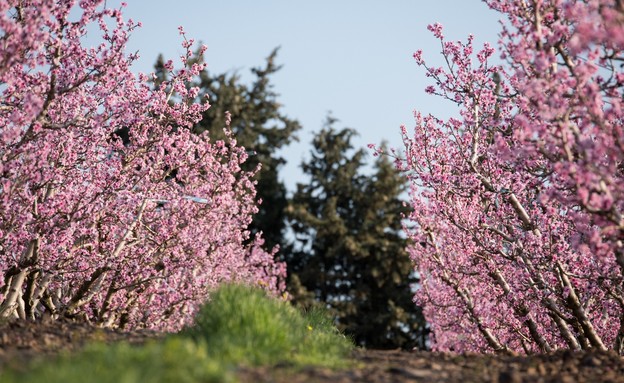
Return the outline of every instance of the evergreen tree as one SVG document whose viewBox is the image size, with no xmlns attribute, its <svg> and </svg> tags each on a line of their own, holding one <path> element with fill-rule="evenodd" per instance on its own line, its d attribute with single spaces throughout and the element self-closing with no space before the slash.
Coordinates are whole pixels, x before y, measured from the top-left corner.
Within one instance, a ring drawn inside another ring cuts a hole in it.
<svg viewBox="0 0 624 383">
<path fill-rule="evenodd" d="M 249 228 L 252 233 L 263 232 L 266 248 L 271 248 L 277 244 L 286 252 L 287 244 L 284 239 L 285 222 L 284 211 L 287 205 L 286 190 L 285 185 L 278 179 L 278 173 L 285 160 L 276 152 L 296 139 L 295 132 L 301 128 L 299 122 L 286 116 L 281 109 L 281 105 L 277 100 L 279 95 L 274 91 L 271 82 L 271 76 L 280 70 L 281 66 L 274 64 L 279 49 L 275 48 L 268 57 L 265 66 L 250 70 L 256 78 L 249 84 L 244 84 L 237 73 L 213 75 L 207 71 L 201 71 L 199 84 L 191 84 L 200 88 L 199 98 L 208 95 L 211 106 L 203 115 L 202 121 L 193 128 L 198 134 L 208 130 L 213 140 L 224 139 L 225 112 L 229 111 L 232 117 L 231 128 L 239 145 L 246 148 L 250 156 L 244 166 L 244 170 L 253 170 L 261 163 L 261 169 L 256 176 L 257 186 L 257 197 L 263 201 Z M 164 60 L 160 56 L 155 64 L 156 84 L 167 80 L 167 75 Z M 193 59 L 200 62 L 204 58 L 198 55 Z"/>
<path fill-rule="evenodd" d="M 351 142 L 355 132 L 350 129 L 334 130 L 336 120 L 329 117 L 325 126 L 314 139 L 310 160 L 302 165 L 304 173 L 311 178 L 308 184 L 299 184 L 288 209 L 291 226 L 295 235 L 295 243 L 292 253 L 288 254 L 289 289 L 295 303 L 308 307 L 316 300 L 326 304 L 335 314 L 340 328 L 353 337 L 357 343 L 369 347 L 384 348 L 424 346 L 424 320 L 418 307 L 412 302 L 413 288 L 418 281 L 406 250 L 406 239 L 402 234 L 401 218 L 407 211 L 400 197 L 406 187 L 406 182 L 386 157 L 380 157 L 374 164 L 373 175 L 363 175 L 365 151 L 361 150 L 354 151 Z"/>
</svg>

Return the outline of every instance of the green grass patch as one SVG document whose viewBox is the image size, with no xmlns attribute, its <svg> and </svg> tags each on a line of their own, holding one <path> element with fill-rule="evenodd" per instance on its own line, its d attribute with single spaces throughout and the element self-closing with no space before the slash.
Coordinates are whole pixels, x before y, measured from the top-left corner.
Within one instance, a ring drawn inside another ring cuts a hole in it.
<svg viewBox="0 0 624 383">
<path fill-rule="evenodd" d="M 225 382 L 234 381 L 234 376 L 215 360 L 209 358 L 204 344 L 176 336 L 138 346 L 134 346 L 123 342 L 110 345 L 100 343 L 89 345 L 82 351 L 72 354 L 67 353 L 51 359 L 41 359 L 33 362 L 21 371 L 12 370 L 6 371 L 0 377 L 1 382 L 14 383 L 33 383 L 37 382 L 56 383 L 90 382 L 97 383 L 141 383 L 145 382 L 168 383 Z"/>
<path fill-rule="evenodd" d="M 238 366 L 274 365 L 281 362 L 294 367 L 309 365 L 337 368 L 349 366 L 348 356 L 353 347 L 353 343 L 336 330 L 331 319 L 323 310 L 315 309 L 303 313 L 287 303 L 267 296 L 264 291 L 240 285 L 225 285 L 211 295 L 211 301 L 202 308 L 196 319 L 196 324 L 180 333 L 139 346 L 133 346 L 123 342 L 109 345 L 99 343 L 90 345 L 80 352 L 63 354 L 53 358 L 36 360 L 26 366 L 5 370 L 0 377 L 0 382 L 14 383 L 49 382 L 137 383 L 142 382 L 166 383 L 171 382 L 227 382 L 236 380 L 234 369 Z"/>
<path fill-rule="evenodd" d="M 208 352 L 210 356 L 231 364 L 263 365 L 281 363 L 290 363 L 296 365 L 318 365 L 330 367 L 346 366 L 346 357 L 353 347 L 352 342 L 337 331 L 328 315 L 320 309 L 313 309 L 304 313 L 285 302 L 268 297 L 264 291 L 240 285 L 226 285 L 217 290 L 211 297 L 211 302 L 202 308 L 196 320 L 196 325 L 184 333 L 196 340 L 204 340 L 209 347 Z"/>
</svg>

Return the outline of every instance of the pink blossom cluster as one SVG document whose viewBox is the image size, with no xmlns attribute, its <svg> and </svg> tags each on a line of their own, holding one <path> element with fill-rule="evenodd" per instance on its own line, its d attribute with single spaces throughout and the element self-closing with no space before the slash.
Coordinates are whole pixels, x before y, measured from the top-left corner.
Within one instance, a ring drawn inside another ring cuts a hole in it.
<svg viewBox="0 0 624 383">
<path fill-rule="evenodd" d="M 254 174 L 240 170 L 248 155 L 229 134 L 227 140 L 212 142 L 208 134 L 194 135 L 190 129 L 210 105 L 197 97 L 199 90 L 189 85 L 204 65 L 190 62 L 192 41 L 184 39 L 185 54 L 181 58 L 181 69 L 176 71 L 172 62 L 167 63 L 173 77 L 154 90 L 147 75 L 135 76 L 129 69 L 135 57 L 124 52 L 129 33 L 140 24 L 123 20 L 121 9 L 108 9 L 102 0 L 11 0 L 0 2 L 0 275 L 0 318 L 36 319 L 44 316 L 81 318 L 103 326 L 173 331 L 190 322 L 199 305 L 207 299 L 210 290 L 221 282 L 240 281 L 259 285 L 278 294 L 284 290 L 285 266 L 272 260 L 275 253 L 262 250 L 263 238 L 252 238 L 246 229 L 256 209 Z M 89 47 L 82 46 L 87 30 L 100 29 L 100 45 Z M 123 129 L 128 131 L 127 143 L 116 133 Z"/>
<path fill-rule="evenodd" d="M 492 65 L 494 49 L 487 44 L 475 54 L 471 36 L 465 43 L 445 41 L 439 24 L 429 28 L 440 41 L 447 68 L 429 67 L 418 50 L 413 57 L 436 83 L 425 91 L 441 96 L 459 107 L 459 117 L 446 120 L 417 113 L 414 131 L 402 127 L 407 159 L 396 163 L 410 174 L 413 209 L 410 253 L 423 282 L 414 300 L 423 307 L 433 333 L 432 346 L 437 350 L 522 353 L 549 352 L 559 349 L 611 349 L 624 353 L 624 142 L 622 98 L 624 93 L 624 10 L 619 2 L 603 0 L 548 0 L 538 1 L 488 0 L 488 5 L 505 15 L 500 36 L 502 65 Z"/>
</svg>

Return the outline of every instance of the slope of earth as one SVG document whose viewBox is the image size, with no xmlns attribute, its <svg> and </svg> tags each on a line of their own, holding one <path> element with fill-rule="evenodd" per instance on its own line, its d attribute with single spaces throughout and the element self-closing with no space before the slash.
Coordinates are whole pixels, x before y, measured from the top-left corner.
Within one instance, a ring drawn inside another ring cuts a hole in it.
<svg viewBox="0 0 624 383">
<path fill-rule="evenodd" d="M 107 329 L 97 328 L 85 323 L 69 321 L 18 321 L 0 323 L 0 373 L 8 365 L 21 367 L 32 358 L 47 355 L 52 355 L 61 351 L 73 351 L 77 350 L 88 342 L 100 341 L 105 342 L 126 341 L 130 343 L 139 344 L 151 338 L 159 337 L 159 333 L 145 330 L 130 332 L 124 332 Z"/>
<path fill-rule="evenodd" d="M 351 369 L 339 371 L 311 367 L 296 370 L 286 364 L 268 367 L 239 368 L 238 375 L 241 382 L 428 382 L 434 383 L 471 382 L 511 383 L 530 382 L 559 382 L 563 383 L 584 382 L 624 382 L 624 359 L 613 352 L 576 353 L 564 351 L 552 354 L 523 357 L 485 355 L 458 355 L 422 352 L 368 350 L 358 349 L 352 354 L 356 364 Z M 24 363 L 36 356 L 52 354 L 61 350 L 76 350 L 89 341 L 113 342 L 122 340 L 139 344 L 159 335 L 153 332 L 141 331 L 126 333 L 92 327 L 86 324 L 70 322 L 17 322 L 0 324 L 0 372 L 8 365 L 24 367 Z"/>
<path fill-rule="evenodd" d="M 294 375 L 287 369 L 268 367 L 243 370 L 241 381 L 258 382 L 425 382 L 431 383 L 476 382 L 509 383 L 532 382 L 552 383 L 601 382 L 624 382 L 624 359 L 612 352 L 588 353 L 558 352 L 554 354 L 524 357 L 484 355 L 458 355 L 424 352 L 389 351 L 375 350 L 357 350 L 354 354 L 358 367 L 345 371 L 334 371 L 311 368 L 302 370 Z"/>
</svg>

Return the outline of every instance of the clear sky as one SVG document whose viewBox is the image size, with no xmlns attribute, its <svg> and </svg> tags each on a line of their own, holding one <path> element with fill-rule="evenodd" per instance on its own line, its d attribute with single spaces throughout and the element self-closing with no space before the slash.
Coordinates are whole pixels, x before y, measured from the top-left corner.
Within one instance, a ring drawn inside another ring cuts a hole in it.
<svg viewBox="0 0 624 383">
<path fill-rule="evenodd" d="M 388 0 L 384 1 L 357 0 L 126 0 L 128 5 L 124 12 L 127 17 L 143 23 L 143 27 L 135 31 L 130 40 L 129 51 L 138 51 L 141 57 L 135 66 L 135 71 L 150 72 L 158 54 L 163 53 L 166 58 L 176 59 L 182 52 L 177 26 L 184 26 L 187 36 L 207 44 L 206 61 L 210 72 L 238 71 L 246 79 L 250 79 L 249 68 L 263 65 L 265 57 L 277 46 L 281 47 L 277 61 L 284 66 L 274 77 L 273 82 L 284 112 L 290 117 L 298 119 L 303 126 L 299 141 L 282 152 L 288 162 L 281 175 L 289 189 L 293 190 L 296 183 L 305 181 L 298 166 L 309 152 L 313 133 L 319 130 L 329 110 L 340 121 L 337 128 L 352 127 L 360 133 L 354 145 L 361 147 L 386 140 L 394 147 L 401 147 L 399 125 L 413 126 L 413 110 L 445 117 L 454 114 L 451 104 L 424 93 L 425 86 L 431 83 L 414 61 L 412 55 L 415 50 L 422 49 L 426 60 L 440 64 L 440 46 L 426 28 L 429 23 L 440 22 L 445 26 L 445 36 L 452 40 L 465 40 L 469 33 L 475 35 L 476 47 L 487 41 L 496 46 L 500 15 L 490 10 L 479 0 Z M 121 1 L 108 0 L 107 5 L 116 8 Z"/>
</svg>

